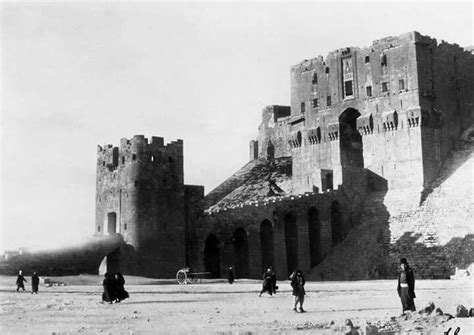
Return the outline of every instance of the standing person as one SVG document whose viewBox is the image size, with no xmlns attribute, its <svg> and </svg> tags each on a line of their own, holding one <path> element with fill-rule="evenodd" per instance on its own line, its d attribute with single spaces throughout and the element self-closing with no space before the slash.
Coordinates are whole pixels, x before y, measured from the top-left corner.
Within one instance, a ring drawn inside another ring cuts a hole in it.
<svg viewBox="0 0 474 335">
<path fill-rule="evenodd" d="M 39 282 L 39 277 L 37 273 L 38 272 L 34 272 L 31 278 L 32 290 L 32 294 L 38 294 Z"/>
<path fill-rule="evenodd" d="M 102 296 L 102 300 L 107 302 L 111 304 L 116 300 L 115 280 L 114 275 L 109 273 L 104 273 L 103 288 L 104 290 Z"/>
<path fill-rule="evenodd" d="M 27 281 L 22 274 L 22 270 L 19 270 L 19 273 L 16 280 L 17 289 L 15 290 L 18 292 L 20 288 L 24 291 L 25 291 L 24 282 L 28 282 Z"/>
<path fill-rule="evenodd" d="M 398 279 L 398 284 L 397 291 L 402 303 L 402 312 L 404 315 L 405 311 L 414 311 L 416 310 L 414 302 L 414 298 L 416 297 L 414 290 L 415 283 L 414 274 L 408 263 L 406 258 L 400 258 L 400 271 Z"/>
<path fill-rule="evenodd" d="M 233 284 L 233 283 L 235 279 L 235 278 L 232 266 L 230 266 L 228 270 L 228 280 L 229 284 Z"/>
<path fill-rule="evenodd" d="M 125 280 L 123 276 L 120 272 L 117 272 L 115 275 L 116 295 L 116 302 L 121 302 L 121 301 L 126 299 L 129 298 L 129 294 L 128 293 L 124 288 Z"/>
<path fill-rule="evenodd" d="M 271 273 L 271 277 L 272 287 L 273 294 L 276 294 L 276 290 L 278 289 L 277 283 L 277 279 L 276 274 L 272 267 L 270 266 Z"/>
<path fill-rule="evenodd" d="M 298 269 L 294 271 L 290 277 L 291 283 L 291 285 L 293 289 L 293 294 L 295 297 L 294 307 L 293 310 L 297 312 L 297 304 L 299 303 L 300 307 L 299 309 L 302 314 L 306 311 L 303 308 L 304 299 L 305 293 L 304 284 L 305 286 L 305 280 L 304 278 L 301 270 Z"/>
<path fill-rule="evenodd" d="M 262 278 L 263 280 L 262 285 L 262 289 L 259 295 L 260 298 L 262 294 L 262 293 L 267 292 L 271 295 L 273 294 L 272 273 L 272 272 L 270 268 L 269 268 L 263 273 Z"/>
</svg>

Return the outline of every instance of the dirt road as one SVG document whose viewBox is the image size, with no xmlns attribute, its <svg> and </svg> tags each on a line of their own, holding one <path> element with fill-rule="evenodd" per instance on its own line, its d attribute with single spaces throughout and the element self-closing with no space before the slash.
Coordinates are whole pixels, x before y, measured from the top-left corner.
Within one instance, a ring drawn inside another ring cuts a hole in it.
<svg viewBox="0 0 474 335">
<path fill-rule="evenodd" d="M 351 319 L 359 333 L 366 333 L 366 323 L 370 322 L 380 328 L 394 323 L 405 332 L 441 334 L 451 328 L 451 335 L 457 327 L 461 327 L 459 334 L 471 334 L 474 329 L 474 318 L 456 318 L 446 322 L 446 318 L 432 317 L 421 319 L 417 313 L 407 320 L 400 318 L 401 305 L 396 292 L 396 281 L 388 280 L 345 282 L 306 282 L 307 294 L 305 304 L 306 313 L 295 313 L 292 309 L 292 299 L 289 282 L 279 282 L 279 292 L 274 296 L 265 295 L 259 298 L 260 283 L 252 280 L 238 280 L 232 285 L 222 282 L 197 284 L 181 286 L 172 283 L 157 285 L 157 281 L 128 277 L 126 286 L 131 298 L 119 304 L 101 304 L 101 276 L 83 276 L 52 279 L 67 285 L 47 287 L 41 284 L 39 295 L 15 292 L 15 277 L 2 276 L 0 280 L 0 334 L 22 333 L 39 333 L 43 334 L 62 333 L 154 333 L 158 334 L 209 333 L 310 333 L 333 334 L 342 332 L 345 319 Z M 468 308 L 473 307 L 473 281 L 418 280 L 416 284 L 416 305 L 419 310 L 432 301 L 446 313 L 455 314 L 456 304 L 462 304 Z"/>
</svg>

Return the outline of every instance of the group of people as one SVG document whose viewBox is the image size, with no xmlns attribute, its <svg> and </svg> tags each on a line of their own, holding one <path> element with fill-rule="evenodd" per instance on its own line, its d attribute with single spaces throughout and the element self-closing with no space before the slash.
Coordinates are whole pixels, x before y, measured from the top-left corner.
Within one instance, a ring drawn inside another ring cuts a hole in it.
<svg viewBox="0 0 474 335">
<path fill-rule="evenodd" d="M 104 274 L 103 287 L 104 291 L 102 295 L 102 300 L 111 304 L 114 303 L 118 303 L 128 298 L 129 298 L 129 293 L 124 289 L 125 281 L 123 276 L 120 272 L 114 273 L 108 273 L 108 272 Z"/>
<path fill-rule="evenodd" d="M 397 291 L 402 303 L 402 313 L 416 310 L 414 300 L 416 297 L 414 290 L 415 284 L 414 274 L 408 263 L 406 258 L 400 258 L 400 270 L 398 278 L 398 282 Z M 109 303 L 117 303 L 129 298 L 129 293 L 124 289 L 125 280 L 121 272 L 115 273 L 105 273 L 103 283 L 104 291 L 102 295 L 102 300 Z M 304 313 L 303 305 L 306 293 L 304 288 L 305 282 L 301 269 L 296 269 L 289 277 L 295 298 L 293 311 L 298 312 L 297 308 L 299 303 L 299 312 Z M 278 288 L 277 283 L 276 274 L 272 267 L 269 267 L 262 276 L 262 288 L 259 297 L 265 292 L 271 295 L 275 294 Z M 32 294 L 37 294 L 39 285 L 39 277 L 36 271 L 31 275 Z M 17 292 L 21 289 L 25 291 L 24 283 L 27 281 L 20 270 L 16 280 Z M 229 285 L 233 283 L 235 279 L 233 268 L 229 266 L 228 275 L 228 279 Z"/>
<path fill-rule="evenodd" d="M 32 273 L 31 280 L 32 289 L 31 293 L 34 294 L 38 294 L 39 284 L 39 277 L 36 271 Z M 16 281 L 17 288 L 16 290 L 18 293 L 21 288 L 23 292 L 25 289 L 24 283 L 28 281 L 23 276 L 22 270 L 19 270 L 19 272 Z"/>
<path fill-rule="evenodd" d="M 415 286 L 415 282 L 413 270 L 410 267 L 406 258 L 400 258 L 400 269 L 398 281 L 397 291 L 402 303 L 402 313 L 404 314 L 408 311 L 416 311 L 414 300 L 416 297 L 414 290 Z M 303 305 L 306 293 L 304 288 L 305 284 L 305 280 L 302 272 L 300 269 L 296 269 L 289 277 L 293 291 L 292 293 L 295 298 L 293 311 L 298 312 L 297 308 L 299 303 L 299 312 L 304 313 Z M 259 298 L 264 292 L 268 292 L 270 295 L 275 294 L 278 287 L 276 284 L 276 275 L 271 266 L 264 273 L 262 277 L 263 280 L 262 285 L 262 289 L 259 295 Z M 233 272 L 232 274 L 232 282 L 234 281 Z M 231 273 L 232 268 L 228 269 Z"/>
</svg>

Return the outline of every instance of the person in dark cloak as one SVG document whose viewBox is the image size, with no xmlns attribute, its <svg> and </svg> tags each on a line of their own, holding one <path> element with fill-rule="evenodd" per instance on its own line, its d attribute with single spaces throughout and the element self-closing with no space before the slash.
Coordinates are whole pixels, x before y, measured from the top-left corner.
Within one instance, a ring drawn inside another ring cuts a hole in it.
<svg viewBox="0 0 474 335">
<path fill-rule="evenodd" d="M 104 276 L 103 285 L 104 291 L 102 295 L 102 300 L 107 302 L 111 304 L 117 299 L 116 291 L 116 287 L 114 275 L 110 273 L 105 273 Z"/>
<path fill-rule="evenodd" d="M 38 272 L 34 272 L 31 278 L 32 290 L 31 294 L 38 294 L 39 282 L 39 277 L 37 273 Z"/>
<path fill-rule="evenodd" d="M 263 273 L 262 278 L 263 280 L 262 285 L 262 289 L 259 295 L 260 298 L 262 294 L 262 293 L 267 292 L 272 296 L 273 292 L 272 273 L 271 269 L 269 268 Z"/>
<path fill-rule="evenodd" d="M 120 302 L 130 297 L 128 293 L 124 288 L 125 280 L 123 276 L 119 271 L 115 275 L 115 284 L 116 294 L 116 298 L 115 302 Z"/>
<path fill-rule="evenodd" d="M 19 270 L 19 273 L 16 280 L 17 289 L 15 290 L 18 292 L 20 288 L 24 291 L 25 291 L 24 282 L 28 282 L 27 281 L 22 274 L 22 270 Z"/>
<path fill-rule="evenodd" d="M 290 277 L 291 283 L 291 285 L 293 289 L 293 296 L 295 296 L 294 308 L 293 309 L 296 313 L 298 302 L 300 306 L 298 310 L 302 313 L 306 312 L 303 308 L 304 299 L 305 293 L 304 284 L 305 286 L 305 280 L 304 278 L 301 270 L 298 269 L 294 271 Z"/>
<path fill-rule="evenodd" d="M 273 294 L 276 294 L 276 290 L 278 289 L 277 283 L 277 279 L 276 274 L 272 267 L 270 265 L 271 274 L 271 278 L 272 288 Z"/>
<path fill-rule="evenodd" d="M 229 284 L 233 284 L 233 283 L 235 279 L 235 277 L 232 266 L 230 268 L 229 266 L 228 273 L 228 282 Z"/>
<path fill-rule="evenodd" d="M 405 314 L 405 311 L 416 311 L 414 300 L 416 297 L 414 290 L 415 284 L 414 274 L 408 263 L 406 258 L 400 258 L 400 271 L 398 279 L 398 284 L 397 291 L 402 303 L 402 313 Z"/>
</svg>

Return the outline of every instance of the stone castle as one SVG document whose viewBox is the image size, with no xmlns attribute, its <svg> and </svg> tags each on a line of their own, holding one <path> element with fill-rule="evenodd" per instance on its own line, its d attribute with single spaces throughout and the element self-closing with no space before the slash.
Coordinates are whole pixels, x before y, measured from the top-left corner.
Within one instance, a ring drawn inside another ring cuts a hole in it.
<svg viewBox="0 0 474 335">
<path fill-rule="evenodd" d="M 464 263 L 472 262 L 472 227 L 462 221 L 446 240 L 439 232 L 447 230 L 444 223 L 436 224 L 424 218 L 420 211 L 461 134 L 473 124 L 474 98 L 474 55 L 459 46 L 411 32 L 400 36 L 380 39 L 367 48 L 349 47 L 332 52 L 325 58 L 319 56 L 291 67 L 291 106 L 267 106 L 263 111 L 257 139 L 250 141 L 250 162 L 205 196 L 203 187 L 183 184 L 183 142 L 179 140 L 165 145 L 162 137 L 152 137 L 150 141 L 141 135 L 121 140 L 119 148 L 109 145 L 98 147 L 95 234 L 122 236 L 123 243 L 107 255 L 108 270 L 121 269 L 124 273 L 158 277 L 173 277 L 179 268 L 189 266 L 194 270 L 210 272 L 212 277 L 225 277 L 228 266 L 234 266 L 237 278 L 260 278 L 263 268 L 273 265 L 279 278 L 286 278 L 297 266 L 314 279 L 358 279 L 391 277 L 396 259 L 402 255 L 410 259 L 421 277 L 446 278 L 459 263 L 453 262 L 453 254 L 460 255 Z M 472 208 L 466 212 L 467 221 L 472 218 Z M 454 244 L 449 237 L 460 237 Z"/>
</svg>

